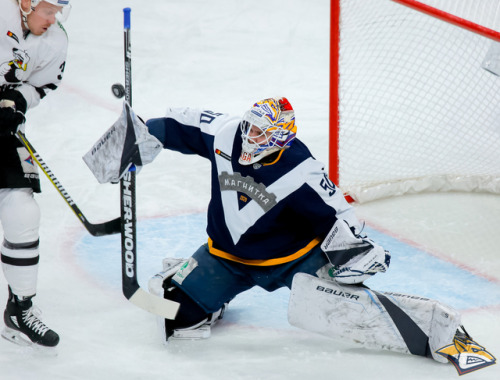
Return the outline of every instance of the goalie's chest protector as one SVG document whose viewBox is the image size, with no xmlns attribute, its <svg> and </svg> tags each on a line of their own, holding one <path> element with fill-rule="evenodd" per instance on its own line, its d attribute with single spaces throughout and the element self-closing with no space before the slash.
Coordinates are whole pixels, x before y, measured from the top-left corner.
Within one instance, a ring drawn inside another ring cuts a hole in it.
<svg viewBox="0 0 500 380">
<path fill-rule="evenodd" d="M 296 233 L 297 228 L 301 228 L 302 221 L 295 218 L 284 218 L 282 212 L 288 212 L 295 207 L 308 207 L 304 198 L 304 205 L 291 206 L 290 195 L 297 196 L 309 180 L 319 182 L 322 178 L 322 164 L 312 158 L 306 147 L 298 140 L 294 144 L 277 162 L 268 165 L 259 163 L 246 166 L 238 164 L 238 160 L 241 150 L 241 139 L 237 120 L 228 123 L 215 134 L 213 139 L 212 196 L 208 214 L 208 229 L 210 252 L 216 255 L 252 265 L 251 260 L 266 260 L 279 258 L 276 264 L 292 260 L 288 257 L 301 257 L 300 251 L 307 252 L 320 242 L 315 234 L 303 235 Z M 335 216 L 335 209 L 321 201 L 322 207 L 328 209 L 333 223 Z M 311 203 L 308 212 L 312 215 L 323 213 L 313 210 L 319 203 Z"/>
</svg>

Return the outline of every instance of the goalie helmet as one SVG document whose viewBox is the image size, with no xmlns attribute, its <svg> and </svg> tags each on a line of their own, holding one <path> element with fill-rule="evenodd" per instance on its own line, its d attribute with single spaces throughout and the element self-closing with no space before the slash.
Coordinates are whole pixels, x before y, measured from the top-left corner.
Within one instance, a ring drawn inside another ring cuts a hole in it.
<svg viewBox="0 0 500 380">
<path fill-rule="evenodd" d="M 63 22 L 67 20 L 71 9 L 70 0 L 31 0 L 31 5 L 28 11 L 24 10 L 21 3 L 21 0 L 18 0 L 19 7 L 24 17 L 28 15 L 43 1 L 56 6 L 62 7 L 60 11 L 57 12 L 55 16 L 59 22 Z"/>
<path fill-rule="evenodd" d="M 243 165 L 249 165 L 257 162 L 275 152 L 288 148 L 293 141 L 296 135 L 296 128 L 294 111 L 289 101 L 285 97 L 279 98 L 271 98 L 262 100 L 254 104 L 252 108 L 246 112 L 240 125 L 242 140 L 242 151 L 238 162 Z"/>
</svg>

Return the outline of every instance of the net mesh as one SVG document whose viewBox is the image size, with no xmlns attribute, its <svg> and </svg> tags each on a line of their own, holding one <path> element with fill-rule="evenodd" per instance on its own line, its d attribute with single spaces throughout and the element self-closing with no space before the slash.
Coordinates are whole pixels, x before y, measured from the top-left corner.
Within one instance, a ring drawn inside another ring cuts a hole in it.
<svg viewBox="0 0 500 380">
<path fill-rule="evenodd" d="M 497 42 L 388 0 L 342 0 L 341 7 L 339 90 L 339 187 L 357 200 L 363 201 L 410 192 L 448 190 L 500 192 L 500 77 L 483 68 L 486 57 Z M 481 2 L 482 7 L 475 7 L 473 21 L 495 29 L 493 14 L 500 9 L 499 0 Z M 455 15 L 463 18 L 468 16 L 470 1 L 425 0 L 428 5 L 447 5 L 441 8 L 448 11 L 459 3 L 466 4 Z M 490 21 L 481 20 L 481 14 Z"/>
</svg>

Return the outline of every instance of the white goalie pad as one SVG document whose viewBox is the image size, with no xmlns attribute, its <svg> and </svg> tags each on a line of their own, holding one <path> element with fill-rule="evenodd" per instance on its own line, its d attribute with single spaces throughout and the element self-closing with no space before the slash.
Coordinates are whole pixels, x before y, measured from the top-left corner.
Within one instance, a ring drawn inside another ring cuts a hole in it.
<svg viewBox="0 0 500 380">
<path fill-rule="evenodd" d="M 124 174 L 134 165 L 135 169 L 138 173 L 141 167 L 153 161 L 163 148 L 162 143 L 155 137 L 148 133 L 148 129 L 145 124 L 141 121 L 130 107 L 128 103 L 124 102 L 122 113 L 118 119 L 104 134 L 83 157 L 83 159 L 98 181 L 100 183 L 117 183 Z"/>
<path fill-rule="evenodd" d="M 389 292 L 379 292 L 363 287 L 337 284 L 336 282 L 323 280 L 307 274 L 299 273 L 294 276 L 288 312 L 288 318 L 291 325 L 370 349 L 385 349 L 397 352 L 431 357 L 438 362 L 447 363 L 447 360 L 435 352 L 441 348 L 452 343 L 453 338 L 460 323 L 460 314 L 455 310 L 437 301 L 421 297 Z"/>
</svg>

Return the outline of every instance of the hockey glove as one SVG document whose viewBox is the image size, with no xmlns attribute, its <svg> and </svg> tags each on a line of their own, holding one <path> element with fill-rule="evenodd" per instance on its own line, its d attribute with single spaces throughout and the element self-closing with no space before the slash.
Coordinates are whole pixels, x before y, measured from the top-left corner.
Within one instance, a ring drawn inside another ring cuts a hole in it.
<svg viewBox="0 0 500 380">
<path fill-rule="evenodd" d="M 138 173 L 143 166 L 153 161 L 163 148 L 163 144 L 155 137 L 149 133 L 147 126 L 138 117 L 127 102 L 123 103 L 123 111 L 119 118 L 104 134 L 83 157 L 84 161 L 100 183 L 118 183 L 125 174 L 133 168 Z M 130 137 L 136 138 L 131 140 Z"/>
<path fill-rule="evenodd" d="M 340 283 L 347 284 L 357 284 L 361 283 L 375 274 L 381 272 L 386 272 L 390 264 L 390 256 L 389 252 L 384 250 L 381 246 L 375 245 L 373 248 L 364 253 L 355 256 L 345 264 L 337 268 L 333 271 L 334 280 Z"/>
<path fill-rule="evenodd" d="M 379 272 L 384 272 L 388 269 L 390 262 L 390 254 L 381 247 L 371 240 L 354 232 L 352 228 L 343 220 L 337 220 L 321 245 L 322 250 L 324 251 L 333 267 L 331 275 L 336 282 L 347 284 L 357 284 L 362 282 Z"/>
<path fill-rule="evenodd" d="M 23 96 L 19 91 L 13 90 L 7 90 L 0 93 L 0 136 L 4 136 L 13 135 L 17 130 L 19 126 L 25 122 L 25 113 L 27 109 L 27 103 Z"/>
</svg>

